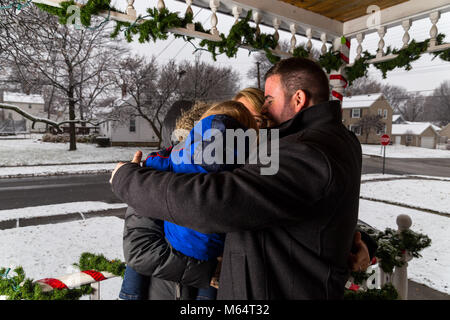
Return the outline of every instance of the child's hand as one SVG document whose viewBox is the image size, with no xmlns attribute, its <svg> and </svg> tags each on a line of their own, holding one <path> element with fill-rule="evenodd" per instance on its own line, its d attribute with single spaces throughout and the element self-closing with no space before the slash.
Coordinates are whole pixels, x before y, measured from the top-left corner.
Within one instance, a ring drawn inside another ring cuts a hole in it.
<svg viewBox="0 0 450 320">
<path fill-rule="evenodd" d="M 130 162 L 140 165 L 142 157 L 142 150 L 141 152 L 140 150 L 136 152 L 132 161 Z M 110 180 L 109 181 L 111 185 L 115 174 L 119 168 L 123 166 L 126 163 L 122 162 L 119 162 L 116 167 L 112 173 Z"/>
</svg>

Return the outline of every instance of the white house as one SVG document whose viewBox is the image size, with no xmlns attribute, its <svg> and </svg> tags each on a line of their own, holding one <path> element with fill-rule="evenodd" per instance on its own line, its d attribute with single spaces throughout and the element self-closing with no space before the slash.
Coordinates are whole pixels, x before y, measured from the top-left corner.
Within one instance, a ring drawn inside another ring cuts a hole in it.
<svg viewBox="0 0 450 320">
<path fill-rule="evenodd" d="M 99 132 L 101 136 L 109 138 L 112 146 L 158 146 L 158 138 L 147 120 L 139 116 L 131 117 L 125 121 L 119 121 L 109 120 L 102 123 L 99 128 Z M 130 97 L 126 97 L 123 99 L 117 99 L 114 104 L 116 108 L 125 107 L 129 104 L 133 104 L 134 99 Z M 111 108 L 101 110 L 104 115 L 114 110 Z"/>
<path fill-rule="evenodd" d="M 43 96 L 38 94 L 29 94 L 4 91 L 0 91 L 0 102 L 4 102 L 6 104 L 15 105 L 27 113 L 37 117 L 47 118 L 47 114 L 44 110 L 45 102 Z M 37 122 L 34 128 L 32 128 L 32 122 L 16 112 L 9 110 L 0 109 L 0 121 L 5 122 L 12 122 L 19 124 L 25 122 L 25 125 L 21 125 L 13 131 L 40 132 L 45 132 L 46 124 Z"/>
</svg>

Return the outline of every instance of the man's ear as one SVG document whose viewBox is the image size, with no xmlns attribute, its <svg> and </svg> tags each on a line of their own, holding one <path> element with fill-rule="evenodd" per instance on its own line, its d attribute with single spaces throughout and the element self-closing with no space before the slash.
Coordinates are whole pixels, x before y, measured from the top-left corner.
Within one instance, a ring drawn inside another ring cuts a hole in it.
<svg viewBox="0 0 450 320">
<path fill-rule="evenodd" d="M 293 98 L 294 109 L 295 113 L 297 113 L 301 111 L 304 108 L 308 106 L 308 97 L 304 90 L 297 90 L 294 95 Z"/>
</svg>

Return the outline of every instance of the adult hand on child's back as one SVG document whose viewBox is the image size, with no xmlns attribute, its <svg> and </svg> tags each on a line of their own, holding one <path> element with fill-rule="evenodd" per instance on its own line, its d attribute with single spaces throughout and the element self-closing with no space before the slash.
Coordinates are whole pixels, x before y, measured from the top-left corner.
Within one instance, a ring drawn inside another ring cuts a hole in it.
<svg viewBox="0 0 450 320">
<path fill-rule="evenodd" d="M 133 158 L 132 163 L 140 164 L 141 163 L 142 155 L 142 150 L 141 152 L 140 150 L 136 152 Z M 125 162 L 119 162 L 116 166 L 112 173 L 110 180 L 109 181 L 111 185 L 115 174 L 119 168 L 126 164 Z"/>
</svg>

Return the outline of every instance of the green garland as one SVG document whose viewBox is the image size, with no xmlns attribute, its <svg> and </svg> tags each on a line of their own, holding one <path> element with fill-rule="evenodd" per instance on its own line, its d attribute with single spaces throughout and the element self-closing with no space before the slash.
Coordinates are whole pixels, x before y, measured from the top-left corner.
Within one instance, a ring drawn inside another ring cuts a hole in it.
<svg viewBox="0 0 450 320">
<path fill-rule="evenodd" d="M 273 35 L 263 34 L 255 35 L 257 29 L 250 26 L 251 10 L 246 17 L 242 19 L 232 27 L 228 36 L 220 33 L 220 41 L 201 40 L 200 44 L 201 50 L 209 51 L 215 61 L 218 54 L 225 54 L 229 57 L 235 57 L 239 47 L 244 45 L 252 47 L 256 50 L 263 50 L 271 63 L 279 62 L 280 58 L 272 53 L 270 49 L 275 49 L 278 43 Z M 193 19 L 192 13 L 181 18 L 175 13 L 171 13 L 166 9 L 162 10 L 147 8 L 148 16 L 143 17 L 139 16 L 134 23 L 116 21 L 115 28 L 110 37 L 116 38 L 122 30 L 128 42 L 133 41 L 133 35 L 139 34 L 139 42 L 162 40 L 168 39 L 168 29 L 178 27 L 185 28 L 188 23 L 192 23 Z M 399 68 L 411 70 L 411 63 L 417 60 L 426 52 L 430 39 L 421 42 L 411 41 L 406 48 L 392 50 L 388 47 L 387 54 L 397 54 L 397 58 L 387 61 L 375 63 L 374 66 L 382 72 L 383 78 L 387 77 L 387 72 Z M 116 10 L 110 6 L 111 0 L 89 0 L 86 5 L 81 6 L 81 23 L 86 26 L 90 26 L 91 16 L 102 10 Z M 368 61 L 376 57 L 365 51 L 361 58 L 356 61 L 353 66 L 345 68 L 349 84 L 359 78 L 366 76 L 370 65 Z M 318 62 L 329 74 L 333 70 L 338 70 L 343 64 L 339 53 L 330 48 L 325 54 L 321 55 Z M 72 0 L 60 4 L 62 8 L 57 8 L 41 4 L 35 4 L 39 8 L 59 17 L 59 22 L 65 24 L 70 15 L 66 13 L 68 6 L 76 3 Z M 293 57 L 309 57 L 309 52 L 302 46 L 298 46 L 293 53 Z M 444 61 L 450 61 L 450 49 L 433 53 L 434 57 L 439 57 Z M 195 22 L 195 30 L 201 32 L 209 32 L 203 28 L 201 24 Z M 438 34 L 437 43 L 442 44 L 445 36 Z M 191 37 L 176 35 L 176 37 L 182 37 L 187 41 L 191 42 Z M 140 24 L 136 23 L 146 17 L 151 18 Z"/>
<path fill-rule="evenodd" d="M 106 259 L 103 255 L 97 255 L 90 253 L 86 252 L 81 254 L 80 258 L 78 263 L 74 263 L 74 266 L 79 267 L 80 271 L 89 270 L 95 270 L 99 272 L 105 271 L 121 277 L 123 278 L 125 273 L 126 265 L 125 263 L 117 259 L 111 260 Z"/>
<path fill-rule="evenodd" d="M 32 280 L 26 277 L 23 268 L 19 266 L 12 271 L 17 274 L 11 278 L 8 274 L 10 270 L 5 268 L 0 268 L 0 295 L 5 296 L 10 300 L 76 300 L 85 295 L 90 294 L 94 291 L 90 285 L 84 285 L 74 289 L 68 289 L 54 290 L 47 292 L 43 292 L 40 285 Z M 126 266 L 124 263 L 117 259 L 111 261 L 107 259 L 102 255 L 96 255 L 85 252 L 80 257 L 79 262 L 74 264 L 82 271 L 87 270 L 93 270 L 101 272 L 106 271 L 123 278 Z"/>
<path fill-rule="evenodd" d="M 427 236 L 423 234 L 417 233 L 411 230 L 405 230 L 400 233 L 388 227 L 383 233 L 367 227 L 360 226 L 361 229 L 374 239 L 377 243 L 378 247 L 374 255 L 379 259 L 380 268 L 387 273 L 392 273 L 395 267 L 402 267 L 405 263 L 402 258 L 404 252 L 408 252 L 413 258 L 420 258 L 421 256 L 419 252 L 425 248 L 429 247 L 431 244 L 431 239 Z"/>
<path fill-rule="evenodd" d="M 22 267 L 18 267 L 13 270 L 16 274 L 16 275 L 10 278 L 7 277 L 8 270 L 4 268 L 0 269 L 0 274 L 5 275 L 5 276 L 0 278 L 0 295 L 7 296 L 8 300 L 78 300 L 81 296 L 92 293 L 92 287 L 88 285 L 81 286 L 80 288 L 74 289 L 53 290 L 48 292 L 43 292 L 39 284 L 35 283 L 32 279 L 26 278 L 25 273 Z"/>
<path fill-rule="evenodd" d="M 355 291 L 346 289 L 344 293 L 344 300 L 395 300 L 399 298 L 398 293 L 393 284 L 387 283 L 380 289 L 369 289 L 365 291 Z"/>
</svg>

